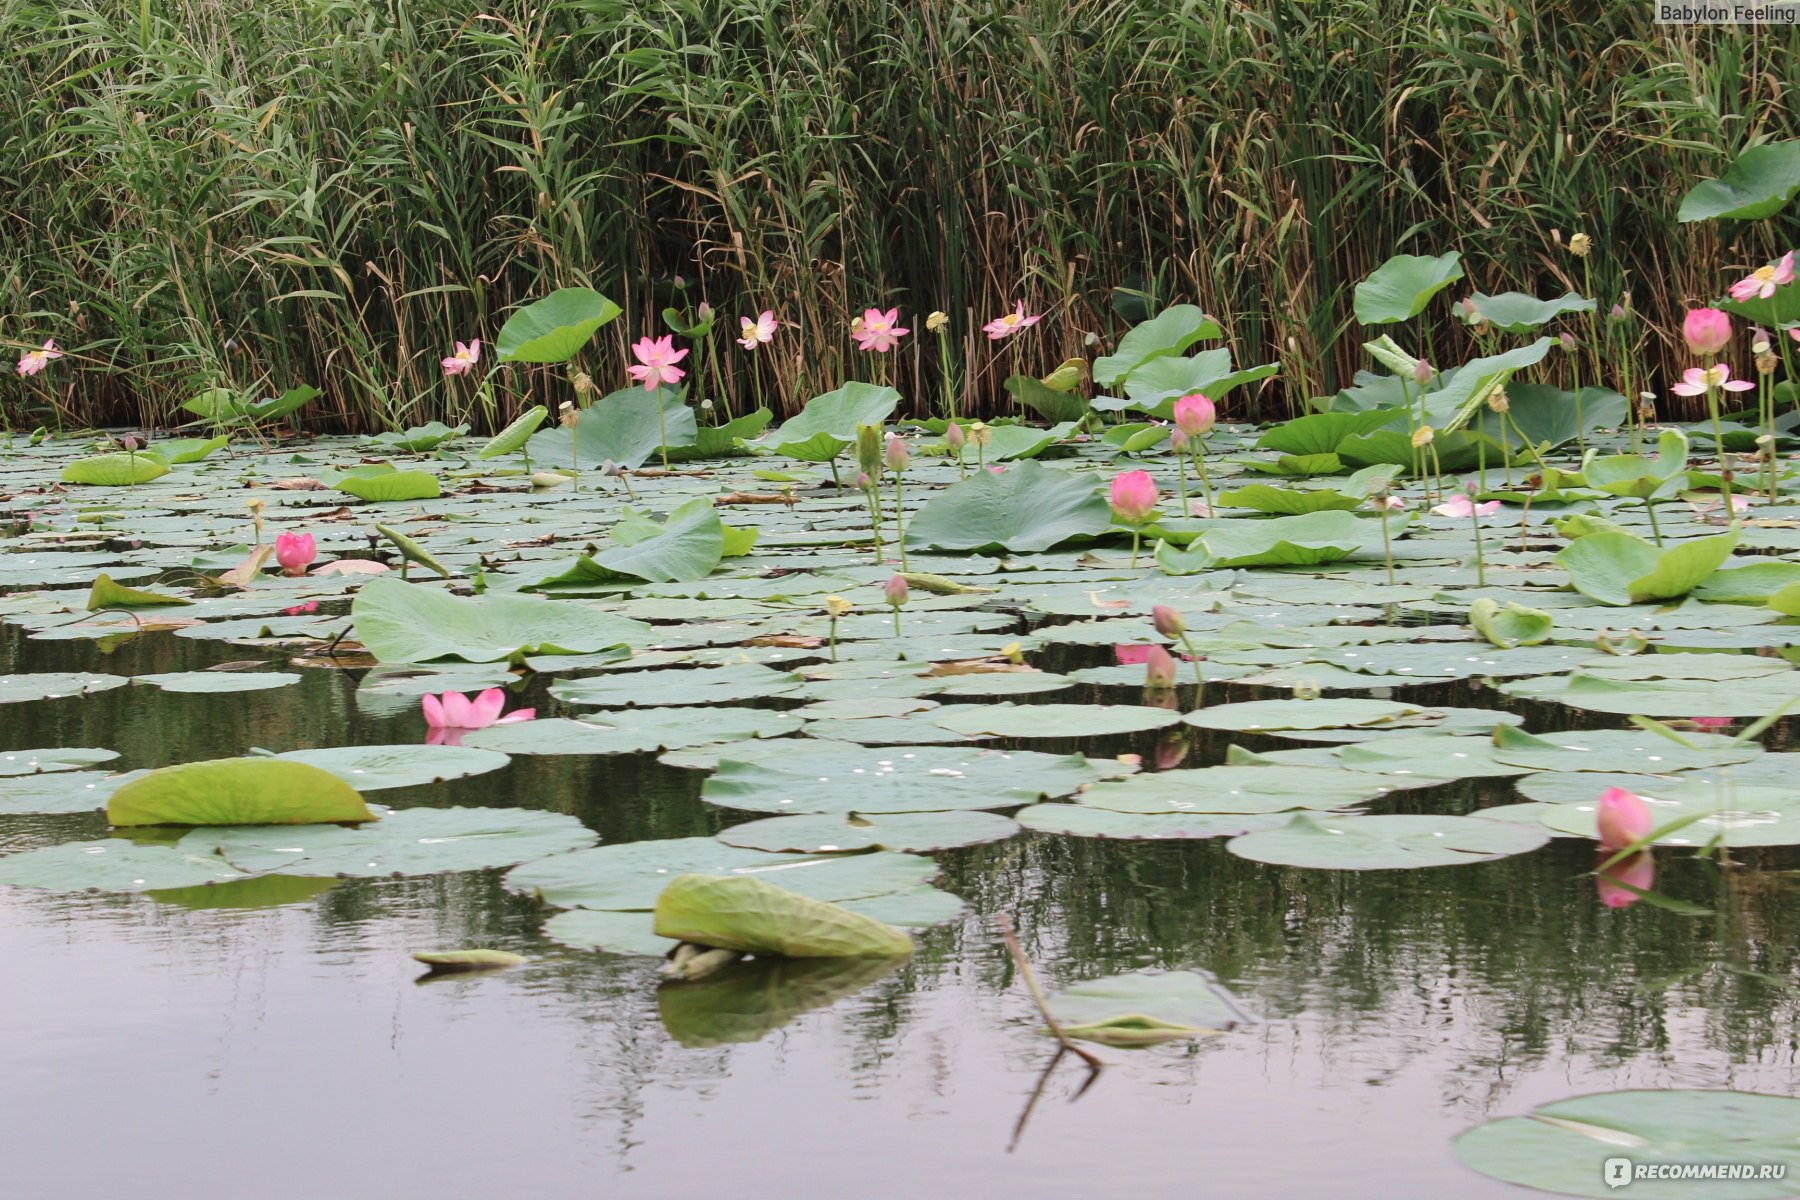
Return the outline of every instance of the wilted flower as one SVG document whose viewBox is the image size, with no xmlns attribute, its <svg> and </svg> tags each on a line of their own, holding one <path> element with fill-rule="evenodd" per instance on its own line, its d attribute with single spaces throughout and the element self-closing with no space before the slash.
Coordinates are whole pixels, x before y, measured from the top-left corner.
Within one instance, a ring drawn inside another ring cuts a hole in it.
<svg viewBox="0 0 1800 1200">
<path fill-rule="evenodd" d="M 1709 356 L 1719 353 L 1729 343 L 1732 330 L 1729 316 L 1720 310 L 1711 308 L 1696 308 L 1688 311 L 1684 317 L 1683 334 L 1688 349 L 1696 355 Z"/>
<path fill-rule="evenodd" d="M 1504 388 L 1496 388 L 1492 394 L 1488 397 L 1487 404 L 1490 410 L 1497 414 L 1504 414 L 1510 410 L 1510 401 Z"/>
<path fill-rule="evenodd" d="M 496 686 L 480 693 L 472 700 L 459 692 L 447 692 L 440 695 L 427 694 L 422 697 L 422 709 L 429 729 L 428 744 L 459 745 L 462 733 L 502 724 L 510 724 L 533 720 L 536 709 L 521 709 L 502 716 L 506 693 Z"/>
<path fill-rule="evenodd" d="M 1479 310 L 1472 297 L 1466 297 L 1459 302 L 1458 306 L 1465 322 L 1474 325 L 1485 323 L 1486 319 Z"/>
<path fill-rule="evenodd" d="M 1041 319 L 1041 315 L 1027 315 L 1022 301 L 1019 301 L 1014 311 L 990 321 L 982 327 L 992 341 L 1002 340 L 1023 329 L 1036 324 Z"/>
<path fill-rule="evenodd" d="M 278 535 L 275 542 L 275 553 L 278 562 L 288 576 L 297 576 L 305 574 L 306 567 L 316 559 L 317 551 L 314 537 L 309 533 L 284 532 Z"/>
<path fill-rule="evenodd" d="M 898 326 L 898 308 L 885 311 L 870 307 L 852 327 L 852 335 L 861 350 L 879 353 L 884 353 L 895 347 L 901 338 L 911 331 L 907 328 Z"/>
<path fill-rule="evenodd" d="M 1623 908 L 1635 903 L 1642 898 L 1638 893 L 1650 891 L 1654 884 L 1655 870 L 1652 852 L 1646 849 L 1598 872 L 1596 878 L 1598 896 L 1602 903 L 1609 908 Z"/>
<path fill-rule="evenodd" d="M 1643 799 L 1626 788 L 1613 787 L 1605 790 L 1600 799 L 1596 816 L 1597 832 L 1602 848 L 1611 851 L 1618 851 L 1644 838 L 1654 827 L 1653 814 Z"/>
<path fill-rule="evenodd" d="M 1152 645 L 1147 648 L 1145 659 L 1145 687 L 1151 689 L 1167 689 L 1175 686 L 1177 666 L 1174 658 L 1163 646 Z"/>
<path fill-rule="evenodd" d="M 19 359 L 16 369 L 18 374 L 24 378 L 41 372 L 48 363 L 63 356 L 63 352 L 56 348 L 53 340 L 46 340 L 41 349 L 28 352 Z"/>
<path fill-rule="evenodd" d="M 926 318 L 926 329 L 931 332 L 936 332 L 946 328 L 948 321 L 948 315 L 942 311 L 934 311 Z"/>
<path fill-rule="evenodd" d="M 1790 249 L 1780 260 L 1756 270 L 1730 287 L 1729 292 L 1733 300 L 1742 302 L 1754 299 L 1769 299 L 1774 295 L 1777 288 L 1793 282 L 1796 277 L 1794 261 L 1795 255 Z"/>
<path fill-rule="evenodd" d="M 460 341 L 455 342 L 455 354 L 441 360 L 443 373 L 447 376 L 458 376 L 468 372 L 480 361 L 481 341 L 476 339 L 466 344 Z"/>
<path fill-rule="evenodd" d="M 754 319 L 748 317 L 740 318 L 741 332 L 738 343 L 748 350 L 754 350 L 759 345 L 770 343 L 779 325 L 771 309 L 766 310 Z"/>
<path fill-rule="evenodd" d="M 1146 470 L 1133 470 L 1116 475 L 1110 484 L 1110 502 L 1116 516 L 1123 523 L 1130 525 L 1142 524 L 1156 509 L 1159 494 L 1154 481 Z"/>
<path fill-rule="evenodd" d="M 1585 258 L 1591 250 L 1591 237 L 1584 232 L 1578 232 L 1571 236 L 1569 243 L 1570 253 L 1579 258 Z"/>
<path fill-rule="evenodd" d="M 1203 436 L 1214 427 L 1217 418 L 1216 405 L 1207 397 L 1199 392 L 1179 398 L 1173 406 L 1173 418 L 1178 428 L 1191 438 Z"/>
<path fill-rule="evenodd" d="M 1403 498 L 1389 494 L 1383 493 L 1370 496 L 1370 505 L 1379 512 L 1399 511 L 1406 508 L 1406 502 Z"/>
<path fill-rule="evenodd" d="M 1460 492 L 1453 495 L 1445 502 L 1433 507 L 1430 511 L 1434 514 L 1449 517 L 1467 519 L 1473 516 L 1487 516 L 1498 510 L 1502 502 L 1497 500 L 1476 504 L 1468 494 Z"/>
<path fill-rule="evenodd" d="M 1415 448 L 1421 448 L 1432 444 L 1435 435 L 1432 427 L 1428 425 L 1422 425 L 1411 435 L 1411 445 Z"/>
<path fill-rule="evenodd" d="M 976 421 L 971 424 L 968 435 L 970 441 L 977 446 L 987 446 L 991 439 L 991 430 L 984 422 Z"/>
<path fill-rule="evenodd" d="M 1705 396 L 1712 387 L 1732 392 L 1754 389 L 1755 384 L 1748 380 L 1732 380 L 1729 364 L 1719 363 L 1710 368 L 1690 368 L 1683 372 L 1682 382 L 1672 385 L 1671 391 L 1682 396 Z"/>
<path fill-rule="evenodd" d="M 647 390 L 654 391 L 662 382 L 677 383 L 687 373 L 674 365 L 687 356 L 690 350 L 684 348 L 678 350 L 674 348 L 671 334 L 653 340 L 646 335 L 631 347 L 639 362 L 628 366 L 626 371 Z"/>
<path fill-rule="evenodd" d="M 827 614 L 834 619 L 849 615 L 853 610 L 853 605 L 841 596 L 837 595 L 832 595 L 825 598 L 825 606 Z"/>
<path fill-rule="evenodd" d="M 559 405 L 558 418 L 561 425 L 573 429 L 579 420 L 579 412 L 572 402 L 565 401 Z"/>
<path fill-rule="evenodd" d="M 1611 322 L 1619 322 L 1625 320 L 1629 315 L 1627 310 L 1622 304 L 1616 303 L 1609 309 L 1608 318 Z"/>
</svg>

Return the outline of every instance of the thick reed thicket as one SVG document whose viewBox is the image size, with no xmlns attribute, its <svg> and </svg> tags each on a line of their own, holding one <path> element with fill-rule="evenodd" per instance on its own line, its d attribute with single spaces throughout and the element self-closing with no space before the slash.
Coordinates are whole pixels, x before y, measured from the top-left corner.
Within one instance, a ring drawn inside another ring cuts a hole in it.
<svg viewBox="0 0 1800 1200">
<path fill-rule="evenodd" d="M 869 304 L 899 305 L 917 331 L 891 369 L 920 412 L 939 394 L 938 340 L 921 329 L 927 311 L 949 312 L 953 367 L 975 404 L 995 404 L 1005 373 L 1049 366 L 1116 338 L 1141 302 L 1195 301 L 1223 320 L 1240 361 L 1281 361 L 1281 378 L 1231 397 L 1228 415 L 1277 414 L 1342 385 L 1364 361 L 1349 304 L 1354 284 L 1393 252 L 1463 251 L 1472 289 L 1557 294 L 1587 284 L 1551 236 L 1585 230 L 1602 311 L 1628 290 L 1655 368 L 1681 304 L 1716 296 L 1726 272 L 1756 266 L 1797 240 L 1795 221 L 1679 226 L 1678 196 L 1753 141 L 1795 135 L 1799 34 L 1789 29 L 1655 27 L 1646 0 L 1014 0 L 597 0 L 488 6 L 465 0 L 88 0 L 0 0 L 0 154 L 9 188 L 0 210 L 0 344 L 31 346 L 52 335 L 72 352 L 49 380 L 66 421 L 166 420 L 180 401 L 211 385 L 271 393 L 302 381 L 327 389 L 306 420 L 357 429 L 454 415 L 470 402 L 438 369 L 454 338 L 493 337 L 509 308 L 561 284 L 597 286 L 627 310 L 578 366 L 605 389 L 623 384 L 626 339 L 666 331 L 660 312 L 710 302 L 724 318 L 697 362 L 703 394 L 779 397 L 786 408 L 869 368 L 847 338 L 847 321 Z M 770 308 L 790 324 L 754 364 L 730 342 L 737 316 Z M 976 327 L 1021 299 L 1047 319 L 1019 339 L 990 346 Z M 1463 338 L 1448 316 L 1455 288 L 1433 308 L 1432 354 L 1454 362 Z M 571 394 L 565 373 L 507 374 L 552 402 Z M 8 410 L 44 396 L 7 378 Z"/>
</svg>

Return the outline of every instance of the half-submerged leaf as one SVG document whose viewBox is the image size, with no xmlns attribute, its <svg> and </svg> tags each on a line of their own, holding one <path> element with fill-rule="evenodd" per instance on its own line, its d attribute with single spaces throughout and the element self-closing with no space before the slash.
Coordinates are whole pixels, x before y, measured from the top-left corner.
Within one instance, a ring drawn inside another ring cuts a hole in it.
<svg viewBox="0 0 1800 1200">
<path fill-rule="evenodd" d="M 1049 1010 L 1067 1036 L 1123 1048 L 1139 1047 L 1200 1037 L 1228 1030 L 1249 1019 L 1217 983 L 1197 971 L 1134 972 L 1077 984 L 1049 999 Z"/>
<path fill-rule="evenodd" d="M 354 788 L 332 773 L 304 763 L 264 758 L 240 758 L 191 763 L 157 769 L 118 789 L 107 802 L 108 819 L 116 826 L 178 825 L 286 825 L 369 821 L 377 819 Z"/>
<path fill-rule="evenodd" d="M 656 935 L 718 948 L 795 958 L 882 957 L 911 954 L 912 938 L 902 930 L 832 903 L 804 896 L 754 877 L 687 874 L 672 880 L 656 902 L 654 931 Z"/>
</svg>

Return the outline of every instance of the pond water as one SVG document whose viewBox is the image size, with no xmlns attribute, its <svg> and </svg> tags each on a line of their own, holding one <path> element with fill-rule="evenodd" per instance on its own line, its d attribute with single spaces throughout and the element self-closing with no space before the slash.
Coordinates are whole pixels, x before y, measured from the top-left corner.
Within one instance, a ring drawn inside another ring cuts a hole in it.
<svg viewBox="0 0 1800 1200">
<path fill-rule="evenodd" d="M 1592 841 L 1559 837 L 1535 852 L 1448 870 L 1304 871 L 1235 858 L 1219 839 L 1148 843 L 1025 833 L 1002 842 L 936 853 L 941 885 L 969 902 L 961 920 L 925 931 L 910 962 L 748 962 L 697 984 L 659 983 L 656 960 L 573 951 L 543 936 L 543 910 L 488 871 L 381 880 L 312 880 L 274 907 L 207 907 L 216 900 L 0 889 L 4 1192 L 20 1198 L 143 1197 L 639 1196 L 1194 1195 L 1503 1196 L 1532 1194 L 1461 1167 L 1450 1138 L 1473 1125 L 1562 1097 L 1629 1088 L 1723 1088 L 1791 1094 L 1796 1082 L 1800 856 L 1791 848 L 1743 849 L 1723 877 L 1692 857 L 1664 856 L 1657 891 L 1707 906 L 1710 916 L 1597 903 Z M 126 770 L 269 749 L 416 742 L 426 735 L 415 701 L 385 709 L 357 703 L 357 671 L 307 670 L 293 687 L 231 695 L 173 694 L 141 687 L 7 706 L 4 747 L 108 746 Z M 1071 1058 L 1043 1078 L 1055 1051 L 990 920 L 1002 912 L 1015 919 L 1027 954 L 1050 987 L 1147 966 L 1210 970 L 1257 1021 L 1214 1037 L 1143 1050 L 1100 1049 L 1109 1066 L 1093 1084 Z M 521 756 L 490 774 L 377 796 L 385 804 L 524 806 L 578 816 L 607 843 L 709 834 L 741 818 L 699 800 L 703 775 L 641 756 Z M 148 633 L 102 655 L 90 641 L 28 641 L 8 630 L 6 671 L 102 670 L 130 676 L 283 653 Z M 508 972 L 421 981 L 411 951 L 468 945 L 512 949 L 532 961 Z M 1378 801 L 1375 811 L 1462 811 L 1514 799 L 1510 779 L 1480 779 Z M 100 814 L 0 820 L 0 852 L 104 836 Z M 1159 734 L 1030 743 L 1036 749 L 1157 756 Z M 1185 766 L 1219 762 L 1232 735 L 1194 739 Z M 1534 729 L 1623 724 L 1569 713 Z M 1216 700 L 1262 694 L 1223 687 Z"/>
</svg>

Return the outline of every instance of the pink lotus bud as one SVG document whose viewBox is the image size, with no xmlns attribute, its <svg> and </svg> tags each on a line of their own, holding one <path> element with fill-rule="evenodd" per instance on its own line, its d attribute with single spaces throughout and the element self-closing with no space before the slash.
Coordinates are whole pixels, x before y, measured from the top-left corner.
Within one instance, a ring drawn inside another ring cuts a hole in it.
<svg viewBox="0 0 1800 1200">
<path fill-rule="evenodd" d="M 907 603 L 910 593 L 910 587 L 903 575 L 896 573 L 889 578 L 884 585 L 883 592 L 887 603 L 897 608 Z"/>
<path fill-rule="evenodd" d="M 868 491 L 872 486 L 872 482 L 869 475 L 865 472 L 859 472 L 854 485 L 859 491 Z"/>
<path fill-rule="evenodd" d="M 1623 788 L 1614 787 L 1606 790 L 1600 800 L 1596 818 L 1598 836 L 1603 849 L 1611 851 L 1621 850 L 1647 835 L 1654 827 L 1653 816 L 1648 806 L 1641 797 Z"/>
<path fill-rule="evenodd" d="M 1170 438 L 1171 448 L 1178 453 L 1186 453 L 1190 446 L 1191 440 L 1188 434 L 1178 427 L 1171 431 Z"/>
<path fill-rule="evenodd" d="M 1655 868 L 1652 852 L 1645 850 L 1600 871 L 1596 877 L 1598 896 L 1602 903 L 1609 908 L 1621 908 L 1630 906 L 1642 898 L 1637 892 L 1648 891 L 1654 886 Z"/>
<path fill-rule="evenodd" d="M 1559 342 L 1561 347 L 1565 352 L 1572 353 L 1577 349 L 1577 344 L 1576 340 L 1572 335 L 1565 331 L 1559 335 Z"/>
<path fill-rule="evenodd" d="M 890 434 L 886 442 L 885 455 L 885 462 L 888 468 L 897 473 L 905 470 L 910 462 L 910 454 L 905 441 L 897 435 Z"/>
<path fill-rule="evenodd" d="M 1709 308 L 1696 308 L 1688 311 L 1684 319 L 1683 336 L 1689 350 L 1696 355 L 1709 356 L 1718 354 L 1729 343 L 1732 330 L 1729 316 L 1720 310 Z"/>
<path fill-rule="evenodd" d="M 128 452 L 134 452 L 139 449 L 141 444 L 139 439 L 133 435 L 125 435 L 117 440 L 122 449 Z"/>
<path fill-rule="evenodd" d="M 317 558 L 316 542 L 310 533 L 284 532 L 276 537 L 276 558 L 287 575 L 300 575 L 305 573 L 305 568 Z"/>
<path fill-rule="evenodd" d="M 1110 484 L 1110 503 L 1118 520 L 1127 525 L 1141 525 L 1156 509 L 1159 494 L 1154 481 L 1147 471 L 1135 470 L 1116 475 Z"/>
<path fill-rule="evenodd" d="M 1173 657 L 1163 646 L 1152 645 L 1148 649 L 1145 660 L 1145 687 L 1151 689 L 1168 689 L 1175 685 L 1177 665 Z"/>
<path fill-rule="evenodd" d="M 1180 398 L 1173 407 L 1173 417 L 1178 428 L 1189 437 L 1200 437 L 1212 429 L 1217 419 L 1216 407 L 1212 401 L 1202 394 L 1196 393 Z"/>
<path fill-rule="evenodd" d="M 1626 319 L 1628 315 L 1627 311 L 1620 303 L 1615 303 L 1611 308 L 1608 315 L 1610 320 L 1616 322 L 1622 321 Z"/>
<path fill-rule="evenodd" d="M 945 445 L 953 452 L 958 452 L 965 446 L 967 439 L 966 434 L 958 423 L 953 420 L 948 425 L 944 434 Z"/>
<path fill-rule="evenodd" d="M 1186 629 L 1184 620 L 1178 611 L 1167 605 L 1156 605 L 1152 611 L 1152 625 L 1160 635 L 1167 638 L 1179 638 L 1183 636 Z"/>
<path fill-rule="evenodd" d="M 1430 383 L 1434 373 L 1432 368 L 1428 361 L 1421 359 L 1415 363 L 1412 374 L 1415 384 L 1421 387 L 1425 387 Z"/>
</svg>

